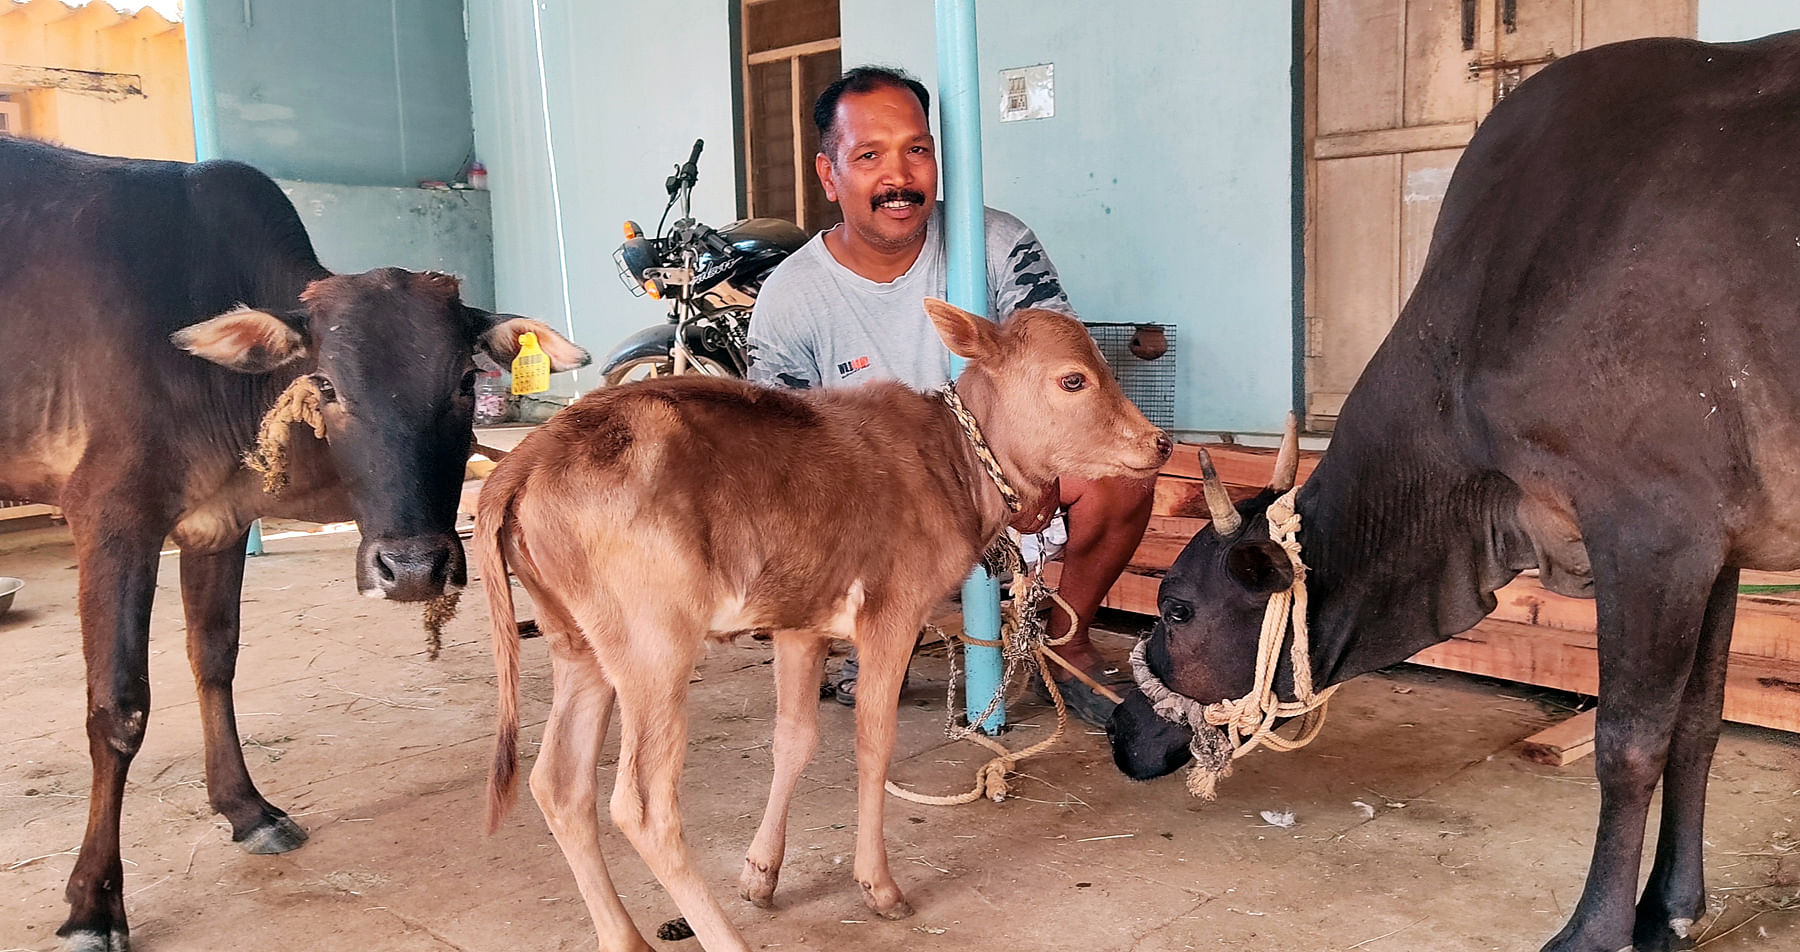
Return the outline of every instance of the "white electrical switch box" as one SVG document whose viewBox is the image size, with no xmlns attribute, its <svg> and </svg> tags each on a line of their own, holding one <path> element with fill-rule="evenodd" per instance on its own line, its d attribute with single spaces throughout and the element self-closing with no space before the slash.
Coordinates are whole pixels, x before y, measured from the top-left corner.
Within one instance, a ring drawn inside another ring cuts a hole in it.
<svg viewBox="0 0 1800 952">
<path fill-rule="evenodd" d="M 1054 117 L 1054 65 L 1046 63 L 1032 66 L 1000 70 L 1000 121 L 1005 122 Z"/>
</svg>

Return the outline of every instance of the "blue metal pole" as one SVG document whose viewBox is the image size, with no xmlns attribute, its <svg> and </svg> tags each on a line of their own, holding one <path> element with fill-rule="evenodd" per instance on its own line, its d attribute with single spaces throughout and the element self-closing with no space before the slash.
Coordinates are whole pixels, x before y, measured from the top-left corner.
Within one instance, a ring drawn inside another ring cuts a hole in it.
<svg viewBox="0 0 1800 952">
<path fill-rule="evenodd" d="M 944 171 L 945 221 L 949 303 L 982 316 L 989 313 L 985 234 L 975 2 L 971 0 L 936 0 L 936 13 L 942 167 Z M 997 733 L 1005 721 L 1004 702 L 994 700 L 1000 689 L 1003 667 L 1001 652 L 996 648 L 970 645 L 965 648 L 967 717 L 974 719 L 995 702 L 994 712 L 978 727 L 989 733 Z M 964 631 L 971 637 L 991 641 L 1000 638 L 999 584 L 979 566 L 965 582 L 962 597 Z M 952 374 L 960 373 L 962 360 L 952 357 Z"/>
<path fill-rule="evenodd" d="M 217 106 L 212 72 L 211 39 L 209 29 L 211 0 L 187 0 L 183 8 L 183 26 L 189 74 L 191 116 L 194 133 L 195 160 L 202 161 L 220 158 L 217 133 Z M 251 524 L 246 549 L 247 556 L 259 556 L 265 554 L 259 520 Z"/>
<path fill-rule="evenodd" d="M 184 31 L 189 74 L 190 96 L 196 161 L 219 158 L 217 132 L 217 106 L 212 74 L 211 40 L 209 29 L 211 0 L 188 0 L 183 9 Z"/>
</svg>

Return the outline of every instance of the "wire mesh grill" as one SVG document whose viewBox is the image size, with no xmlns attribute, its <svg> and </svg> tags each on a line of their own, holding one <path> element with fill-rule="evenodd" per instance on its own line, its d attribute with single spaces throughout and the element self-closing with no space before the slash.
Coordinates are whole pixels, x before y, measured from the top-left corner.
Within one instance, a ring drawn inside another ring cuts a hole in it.
<svg viewBox="0 0 1800 952">
<path fill-rule="evenodd" d="M 1176 325 L 1170 324 L 1087 323 L 1086 326 L 1125 394 L 1153 424 L 1165 429 L 1173 429 L 1178 350 Z"/>
</svg>

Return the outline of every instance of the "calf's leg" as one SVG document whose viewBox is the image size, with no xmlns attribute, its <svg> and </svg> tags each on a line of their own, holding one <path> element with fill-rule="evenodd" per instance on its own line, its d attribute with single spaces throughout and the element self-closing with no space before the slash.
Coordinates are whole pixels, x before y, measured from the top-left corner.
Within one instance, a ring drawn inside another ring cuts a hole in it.
<svg viewBox="0 0 1800 952">
<path fill-rule="evenodd" d="M 1601 786 L 1601 809 L 1591 864 L 1582 895 L 1567 925 L 1544 947 L 1546 952 L 1619 952 L 1632 946 L 1636 889 L 1648 808 L 1657 782 L 1663 772 L 1699 641 L 1699 635 L 1714 581 L 1719 578 L 1721 557 L 1704 555 L 1706 542 L 1674 532 L 1659 532 L 1656 512 L 1616 515 L 1610 526 L 1637 527 L 1626 533 L 1586 532 L 1595 569 L 1600 680 L 1596 738 L 1596 770 Z"/>
<path fill-rule="evenodd" d="M 703 625 L 691 620 L 646 623 L 642 612 L 636 622 L 628 621 L 623 630 L 605 631 L 584 622 L 584 626 L 616 688 L 621 722 L 620 756 L 611 804 L 611 817 L 671 896 L 706 952 L 748 952 L 748 947 L 694 865 L 683 831 L 679 808 L 679 785 L 685 760 L 688 731 L 687 684 L 704 637 Z"/>
<path fill-rule="evenodd" d="M 914 914 L 889 870 L 883 827 L 887 775 L 895 740 L 898 698 L 920 620 L 910 614 L 904 619 L 885 618 L 873 620 L 859 631 L 860 669 L 856 702 L 858 794 L 857 839 L 853 874 L 862 890 L 866 905 L 884 918 L 901 919 Z"/>
<path fill-rule="evenodd" d="M 92 767 L 89 815 L 80 850 L 65 891 L 71 914 L 59 930 L 65 952 L 126 952 L 129 946 L 119 839 L 122 800 L 128 769 L 144 738 L 150 705 L 148 674 L 148 629 L 163 532 L 145 525 L 105 520 L 107 506 L 81 505 L 71 499 L 67 509 L 81 573 L 78 601 L 87 676 L 87 729 Z"/>
<path fill-rule="evenodd" d="M 774 638 L 777 721 L 773 739 L 774 772 L 764 816 L 746 857 L 739 890 L 744 899 L 761 908 L 771 908 L 784 854 L 786 825 L 790 805 L 800 776 L 817 748 L 818 685 L 829 642 L 824 636 L 812 631 L 779 631 Z"/>
<path fill-rule="evenodd" d="M 550 642 L 553 670 L 553 701 L 529 783 L 533 796 L 572 870 L 595 927 L 600 952 L 649 952 L 651 948 L 636 928 L 619 897 L 605 861 L 599 839 L 597 767 L 616 693 L 585 642 L 570 624 L 565 626 L 550 602 L 534 593 L 541 628 Z"/>
<path fill-rule="evenodd" d="M 1712 588 L 1701 629 L 1697 656 L 1683 694 L 1663 776 L 1662 815 L 1655 861 L 1637 909 L 1634 937 L 1634 952 L 1660 952 L 1694 948 L 1688 933 L 1705 912 L 1703 837 L 1707 779 L 1720 731 L 1729 647 L 1734 620 L 1739 571 L 1732 567 L 1722 572 Z"/>
<path fill-rule="evenodd" d="M 205 553 L 184 550 L 180 558 L 180 574 L 187 629 L 187 650 L 195 681 L 204 735 L 206 784 L 210 806 L 232 824 L 233 838 L 247 852 L 261 854 L 286 852 L 303 844 L 307 833 L 285 813 L 262 797 L 248 774 L 235 720 L 233 684 L 240 640 L 240 604 L 247 533 L 220 551 Z"/>
</svg>

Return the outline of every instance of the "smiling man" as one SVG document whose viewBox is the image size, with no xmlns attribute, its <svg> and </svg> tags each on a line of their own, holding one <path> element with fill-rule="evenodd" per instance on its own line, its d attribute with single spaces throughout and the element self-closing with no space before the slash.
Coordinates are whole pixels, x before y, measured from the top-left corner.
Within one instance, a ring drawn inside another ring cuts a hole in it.
<svg viewBox="0 0 1800 952">
<path fill-rule="evenodd" d="M 821 137 L 815 167 L 828 198 L 840 206 L 845 223 L 819 234 L 772 272 L 759 294 L 750 328 L 751 380 L 788 387 L 853 386 L 871 379 L 896 379 L 925 391 L 950 378 L 949 356 L 924 311 L 923 299 L 947 294 L 946 260 L 935 145 L 928 123 L 929 93 L 917 80 L 901 71 L 865 66 L 849 70 L 822 92 L 812 113 Z M 1150 515 L 1153 480 L 1063 481 L 1058 496 L 1019 521 L 1021 529 L 1039 528 L 1058 504 L 1067 507 L 1067 533 L 1061 591 L 1082 622 L 1060 653 L 1103 684 L 1126 685 L 1130 678 L 1098 656 L 1087 635 L 1087 624 L 1140 542 Z M 1014 216 L 991 208 L 985 214 L 990 318 L 1028 307 L 1074 313 L 1053 267 L 1034 233 Z M 1090 724 L 1105 725 L 1113 705 L 1072 678 L 1059 683 L 1072 711 Z M 835 692 L 840 703 L 853 703 L 856 672 L 853 658 L 840 673 Z M 1058 608 L 1050 618 L 1053 636 L 1069 631 L 1071 620 Z"/>
</svg>

